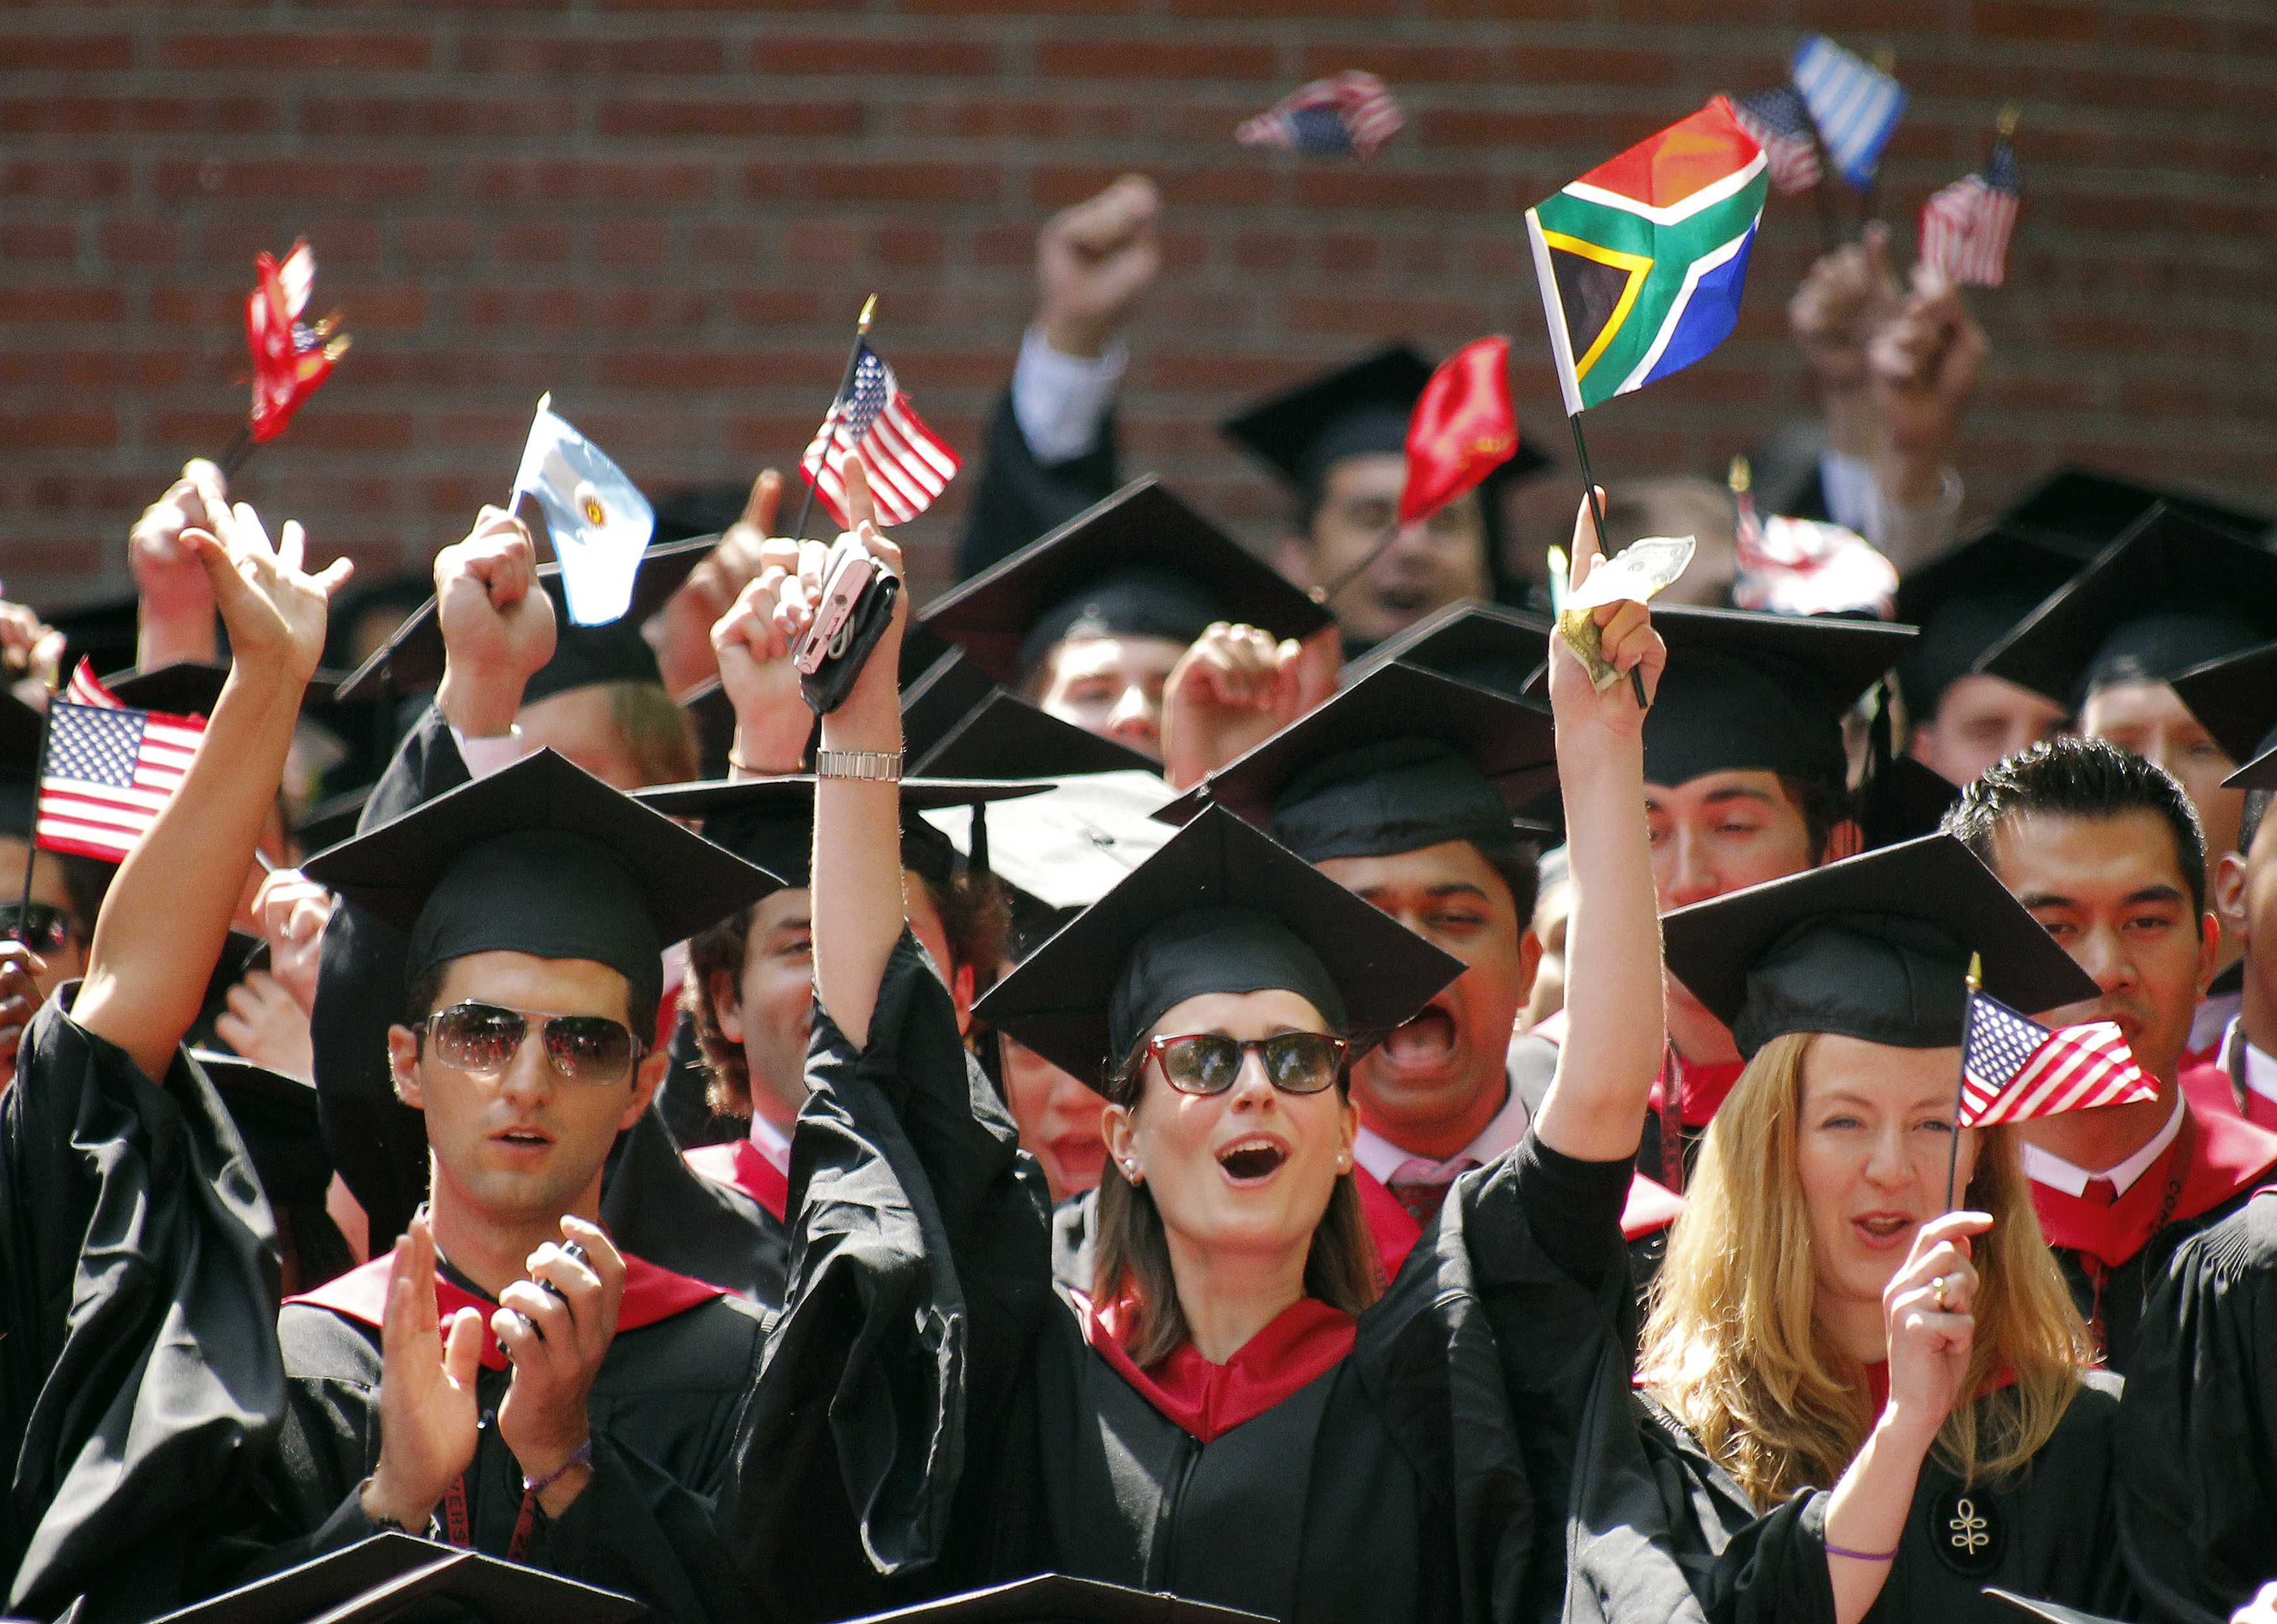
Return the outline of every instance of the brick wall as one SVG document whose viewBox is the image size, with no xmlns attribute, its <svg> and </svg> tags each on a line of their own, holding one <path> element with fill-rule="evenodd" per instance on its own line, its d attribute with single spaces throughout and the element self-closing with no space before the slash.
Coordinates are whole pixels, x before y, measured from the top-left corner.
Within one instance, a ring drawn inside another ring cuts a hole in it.
<svg viewBox="0 0 2277 1624">
<path fill-rule="evenodd" d="M 531 404 L 542 390 L 654 492 L 794 457 L 828 398 L 862 295 L 882 293 L 879 340 L 931 421 L 970 452 L 1029 305 L 1035 222 L 1130 168 L 1153 172 L 1167 190 L 1167 274 L 1140 327 L 1126 410 L 1132 468 L 1160 468 L 1258 540 L 1271 530 L 1274 493 L 1220 447 L 1210 425 L 1232 402 L 1387 334 L 1443 347 L 1494 328 L 1514 333 L 1528 429 L 1563 440 L 1519 215 L 1523 205 L 1714 92 L 1768 83 L 1806 26 L 1892 49 L 1915 102 L 1885 164 L 1885 208 L 1907 242 L 1921 198 L 1976 163 L 1999 102 L 2021 101 L 2027 201 L 2008 287 L 1976 300 L 1997 351 L 1971 423 L 1965 472 L 1981 509 L 2060 458 L 2082 458 L 2243 498 L 2277 489 L 2277 12 L 2251 0 L 1069 0 L 1024 11 L 984 0 L 867 0 L 750 9 L 718 0 L 383 0 L 9 1 L 0 12 L 0 565 L 11 594 L 60 604 L 120 577 L 126 525 L 187 454 L 219 452 L 243 415 L 240 302 L 254 251 L 308 234 L 319 250 L 321 307 L 344 307 L 357 344 L 331 388 L 244 474 L 242 492 L 373 567 L 416 566 L 506 489 Z M 1740 330 L 1712 361 L 1592 418 L 1599 474 L 1717 467 L 1797 407 L 1801 376 L 1781 311 L 1816 239 L 1809 201 L 1772 199 Z M 1232 145 L 1231 125 L 1302 80 L 1352 65 L 1382 72 L 1405 101 L 1412 127 L 1369 168 L 1260 155 Z M 924 584 L 938 584 L 958 501 L 911 530 Z"/>
</svg>

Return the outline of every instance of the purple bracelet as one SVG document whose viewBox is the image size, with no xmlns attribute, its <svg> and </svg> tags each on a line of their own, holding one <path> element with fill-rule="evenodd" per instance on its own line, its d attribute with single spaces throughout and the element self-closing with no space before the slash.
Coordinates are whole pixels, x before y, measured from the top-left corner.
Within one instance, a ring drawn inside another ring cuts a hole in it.
<svg viewBox="0 0 2277 1624">
<path fill-rule="evenodd" d="M 581 1466 L 590 1468 L 593 1459 L 593 1446 L 590 1437 L 572 1455 L 543 1478 L 536 1479 L 524 1478 L 524 1497 L 533 1497 L 541 1494 L 572 1470 Z"/>
<path fill-rule="evenodd" d="M 1830 1555 L 1839 1556 L 1860 1561 L 1877 1563 L 1893 1561 L 1899 1552 L 1897 1548 L 1886 1552 L 1875 1553 L 1854 1551 L 1835 1545 L 1831 1542 L 1824 1542 L 1824 1548 Z"/>
</svg>

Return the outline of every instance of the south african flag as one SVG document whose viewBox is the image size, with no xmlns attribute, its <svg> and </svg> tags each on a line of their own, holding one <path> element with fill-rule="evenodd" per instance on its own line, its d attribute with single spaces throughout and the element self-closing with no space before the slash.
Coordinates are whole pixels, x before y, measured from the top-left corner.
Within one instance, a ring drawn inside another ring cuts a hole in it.
<svg viewBox="0 0 2277 1624">
<path fill-rule="evenodd" d="M 1565 407 L 1569 415 L 1673 373 L 1706 355 L 1735 325 L 1748 261 L 1769 185 L 1766 161 L 1757 142 L 1740 126 L 1727 99 L 1719 95 L 1699 111 L 1588 172 L 1526 214 Z"/>
</svg>

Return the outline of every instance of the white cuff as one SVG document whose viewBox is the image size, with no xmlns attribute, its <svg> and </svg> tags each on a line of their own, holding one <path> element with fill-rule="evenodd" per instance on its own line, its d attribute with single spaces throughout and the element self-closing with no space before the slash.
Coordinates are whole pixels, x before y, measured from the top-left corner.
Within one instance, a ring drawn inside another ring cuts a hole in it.
<svg viewBox="0 0 2277 1624">
<path fill-rule="evenodd" d="M 468 738 L 453 725 L 449 731 L 472 779 L 480 780 L 534 753 L 517 724 L 506 734 Z"/>
<path fill-rule="evenodd" d="M 1903 573 L 1944 551 L 1955 535 L 1965 495 L 1961 477 L 1952 467 L 1942 468 L 1940 493 L 1930 504 L 1919 507 L 1902 507 L 1888 502 L 1873 459 L 1830 450 L 1822 452 L 1820 466 L 1823 493 L 1829 517 L 1836 523 L 1858 533 L 1890 558 Z"/>
<path fill-rule="evenodd" d="M 1095 360 L 1065 356 L 1049 345 L 1040 327 L 1030 327 L 1024 337 L 1010 387 L 1012 412 L 1032 453 L 1040 463 L 1051 466 L 1073 460 L 1097 448 L 1104 421 L 1129 360 L 1128 350 L 1118 342 Z"/>
</svg>

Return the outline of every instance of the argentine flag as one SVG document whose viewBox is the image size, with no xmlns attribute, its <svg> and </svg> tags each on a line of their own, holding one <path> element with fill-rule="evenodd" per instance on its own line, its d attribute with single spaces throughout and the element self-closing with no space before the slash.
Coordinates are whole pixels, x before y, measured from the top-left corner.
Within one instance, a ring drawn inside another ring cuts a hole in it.
<svg viewBox="0 0 2277 1624">
<path fill-rule="evenodd" d="M 619 620 L 628 611 L 640 563 L 653 532 L 652 506 L 613 459 L 550 409 L 550 393 L 539 401 L 515 479 L 509 512 L 525 492 L 537 499 L 546 519 L 571 619 L 583 626 Z"/>
</svg>

